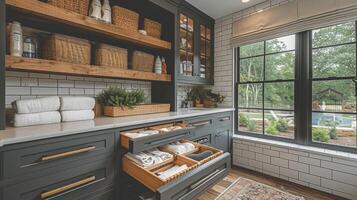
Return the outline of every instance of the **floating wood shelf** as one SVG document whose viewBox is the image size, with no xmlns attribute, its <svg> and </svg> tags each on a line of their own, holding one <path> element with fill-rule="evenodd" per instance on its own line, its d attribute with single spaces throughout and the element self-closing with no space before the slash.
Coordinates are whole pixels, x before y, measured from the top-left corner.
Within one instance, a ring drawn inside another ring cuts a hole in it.
<svg viewBox="0 0 357 200">
<path fill-rule="evenodd" d="M 117 39 L 134 43 L 140 45 L 161 49 L 171 49 L 171 43 L 166 41 L 161 40 L 150 36 L 146 36 L 142 35 L 137 32 L 133 32 L 123 29 L 117 27 L 113 25 L 100 22 L 87 16 L 85 16 L 69 11 L 55 7 L 46 3 L 35 0 L 6 0 L 6 5 L 16 9 L 22 12 L 31 14 L 37 16 L 60 23 L 66 24 L 72 26 L 91 31 Z"/>
<path fill-rule="evenodd" d="M 137 71 L 112 68 L 90 65 L 85 65 L 61 62 L 51 60 L 37 59 L 18 57 L 6 55 L 6 70 L 26 71 L 48 73 L 56 73 L 69 75 L 90 76 L 98 77 L 117 78 L 130 79 L 139 80 L 158 81 L 171 82 L 171 76 L 167 74 L 154 74 L 156 73 Z"/>
</svg>

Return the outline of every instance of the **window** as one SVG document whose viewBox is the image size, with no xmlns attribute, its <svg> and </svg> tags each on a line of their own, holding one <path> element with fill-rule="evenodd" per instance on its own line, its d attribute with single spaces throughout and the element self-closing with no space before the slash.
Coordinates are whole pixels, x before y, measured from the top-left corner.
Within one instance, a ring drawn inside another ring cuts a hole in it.
<svg viewBox="0 0 357 200">
<path fill-rule="evenodd" d="M 353 81 L 356 76 L 356 24 L 353 22 L 315 30 L 311 31 L 311 49 L 312 55 L 311 62 L 311 111 L 311 125 L 312 141 L 318 143 L 323 143 L 356 148 L 356 93 L 355 86 Z"/>
<path fill-rule="evenodd" d="M 238 131 L 245 133 L 251 133 L 282 138 L 294 139 L 295 135 L 294 99 L 295 71 L 295 35 L 291 35 L 285 37 L 257 43 L 241 47 L 239 53 L 239 74 L 237 87 L 238 97 L 238 110 L 239 122 Z"/>
<path fill-rule="evenodd" d="M 350 22 L 304 32 L 284 37 L 243 46 L 236 49 L 237 63 L 236 89 L 237 127 L 237 133 L 288 141 L 306 145 L 318 146 L 357 153 L 357 137 L 356 131 L 357 127 L 356 96 L 357 72 L 356 65 L 357 53 L 356 22 Z"/>
</svg>

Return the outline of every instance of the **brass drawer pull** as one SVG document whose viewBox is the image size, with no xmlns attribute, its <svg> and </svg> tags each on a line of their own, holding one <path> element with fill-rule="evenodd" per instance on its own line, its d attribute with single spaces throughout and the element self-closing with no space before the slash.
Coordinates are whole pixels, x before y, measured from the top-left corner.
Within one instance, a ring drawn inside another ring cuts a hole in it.
<svg viewBox="0 0 357 200">
<path fill-rule="evenodd" d="M 219 120 L 220 122 L 229 121 L 230 119 L 230 117 L 226 117 L 224 118 L 220 118 Z"/>
<path fill-rule="evenodd" d="M 201 126 L 209 125 L 210 123 L 210 121 L 203 121 L 205 122 L 201 122 L 192 124 L 192 126 L 196 127 Z"/>
<path fill-rule="evenodd" d="M 48 198 L 48 197 L 62 193 L 69 190 L 80 186 L 91 182 L 97 179 L 96 178 L 95 176 L 92 176 L 87 178 L 74 183 L 69 184 L 65 186 L 55 189 L 45 192 L 41 193 L 41 198 L 44 199 Z"/>
<path fill-rule="evenodd" d="M 96 147 L 94 146 L 90 146 L 85 148 L 84 148 L 71 151 L 66 152 L 53 155 L 45 156 L 44 155 L 41 159 L 41 161 L 47 161 L 52 160 L 59 159 L 63 158 L 68 157 L 79 154 L 91 151 L 96 149 Z"/>
</svg>

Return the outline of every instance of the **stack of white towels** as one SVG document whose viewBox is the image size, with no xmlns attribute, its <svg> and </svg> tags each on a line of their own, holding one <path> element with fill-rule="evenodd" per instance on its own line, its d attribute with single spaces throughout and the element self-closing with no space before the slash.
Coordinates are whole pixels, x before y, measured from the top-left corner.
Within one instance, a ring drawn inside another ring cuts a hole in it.
<svg viewBox="0 0 357 200">
<path fill-rule="evenodd" d="M 14 117 L 13 123 L 15 127 L 19 127 L 35 125 L 47 124 L 72 121 L 87 120 L 94 119 L 95 113 L 94 115 L 93 109 L 95 105 L 95 99 L 90 97 L 49 97 L 33 99 L 23 100 L 18 100 L 13 102 L 12 106 L 15 112 Z"/>
<path fill-rule="evenodd" d="M 95 105 L 95 99 L 90 97 L 74 97 L 68 96 L 66 97 L 61 97 L 60 99 L 61 105 L 60 110 L 61 112 L 62 122 L 78 121 L 83 120 L 87 120 L 94 119 L 95 115 L 93 109 Z"/>
</svg>

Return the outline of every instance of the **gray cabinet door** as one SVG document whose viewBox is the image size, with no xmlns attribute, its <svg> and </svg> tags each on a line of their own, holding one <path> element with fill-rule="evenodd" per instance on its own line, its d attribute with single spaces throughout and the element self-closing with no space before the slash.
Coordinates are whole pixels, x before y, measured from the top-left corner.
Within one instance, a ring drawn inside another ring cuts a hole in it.
<svg viewBox="0 0 357 200">
<path fill-rule="evenodd" d="M 113 156 L 114 150 L 114 131 L 98 131 L 100 132 L 88 133 L 84 136 L 82 135 L 74 137 L 63 137 L 52 139 L 44 140 L 36 142 L 32 142 L 25 145 L 15 145 L 15 148 L 3 152 L 3 157 L 4 161 L 2 165 L 4 177 L 6 179 L 17 176 L 21 176 L 22 179 L 31 179 L 33 174 L 45 172 L 49 173 L 52 171 L 56 172 L 68 168 L 75 163 L 80 163 L 88 159 L 92 160 L 103 159 L 103 158 Z"/>
<path fill-rule="evenodd" d="M 84 196 L 88 196 L 88 194 L 94 194 L 98 191 L 113 184 L 114 182 L 114 168 L 112 164 L 112 159 L 108 160 L 100 160 L 92 164 L 83 166 L 76 168 L 60 171 L 47 176 L 38 177 L 35 179 L 4 187 L 3 192 L 3 200 L 41 200 L 45 199 L 48 200 L 52 199 L 61 200 L 73 200 L 80 199 Z"/>
<path fill-rule="evenodd" d="M 230 141 L 231 129 L 229 128 L 225 128 L 227 129 L 218 129 L 215 134 L 215 147 L 225 152 L 229 152 L 230 146 Z"/>
</svg>

